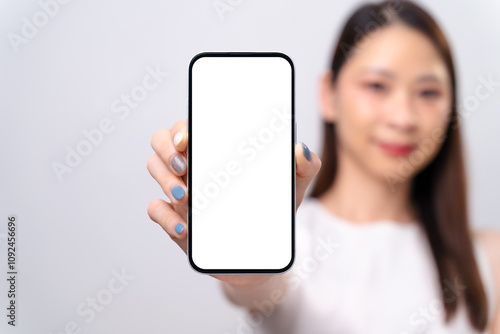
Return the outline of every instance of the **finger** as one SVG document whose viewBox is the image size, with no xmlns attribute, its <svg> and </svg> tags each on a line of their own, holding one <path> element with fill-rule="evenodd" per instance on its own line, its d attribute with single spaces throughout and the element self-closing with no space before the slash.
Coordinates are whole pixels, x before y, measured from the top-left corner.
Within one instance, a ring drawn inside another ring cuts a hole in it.
<svg viewBox="0 0 500 334">
<path fill-rule="evenodd" d="M 175 123 L 171 129 L 172 141 L 177 151 L 181 152 L 185 152 L 186 149 L 188 144 L 188 137 L 187 132 L 186 119 L 184 118 Z"/>
<path fill-rule="evenodd" d="M 147 164 L 147 168 L 152 177 L 156 180 L 161 187 L 163 191 L 168 197 L 173 205 L 187 206 L 188 191 L 184 182 L 180 177 L 175 175 L 166 167 L 164 163 L 159 156 L 155 152 L 148 160 Z"/>
<path fill-rule="evenodd" d="M 297 181 L 301 181 L 310 180 L 318 173 L 321 167 L 321 161 L 317 155 L 312 151 L 302 142 L 295 143 L 296 172 Z"/>
<path fill-rule="evenodd" d="M 306 145 L 301 142 L 295 144 L 296 173 L 296 209 L 300 206 L 308 186 L 319 171 L 321 167 L 321 161 L 317 155 L 309 149 Z"/>
<path fill-rule="evenodd" d="M 172 205 L 173 209 L 185 220 L 183 221 L 187 221 L 187 204 L 185 205 Z"/>
<path fill-rule="evenodd" d="M 187 254 L 187 243 L 186 239 L 187 233 L 187 226 L 185 221 L 178 213 L 174 211 L 170 204 L 161 199 L 154 199 L 148 206 L 147 211 L 150 218 L 161 226 L 174 241 L 180 246 L 183 251 Z"/>
<path fill-rule="evenodd" d="M 159 156 L 171 172 L 178 176 L 184 175 L 186 173 L 187 165 L 187 159 L 185 153 L 177 151 L 174 146 L 171 137 L 171 131 L 168 129 L 160 129 L 152 136 L 151 141 L 151 145 L 154 150 Z"/>
</svg>

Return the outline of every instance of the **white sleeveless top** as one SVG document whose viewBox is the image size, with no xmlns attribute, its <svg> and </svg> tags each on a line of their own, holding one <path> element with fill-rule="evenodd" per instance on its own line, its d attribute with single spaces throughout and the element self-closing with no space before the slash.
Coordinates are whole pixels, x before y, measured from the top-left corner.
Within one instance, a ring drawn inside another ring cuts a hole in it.
<svg viewBox="0 0 500 334">
<path fill-rule="evenodd" d="M 465 308 L 462 304 L 449 324 L 444 322 L 445 314 L 435 262 L 420 224 L 403 224 L 386 220 L 359 224 L 346 221 L 327 210 L 320 201 L 312 197 L 305 197 L 297 212 L 296 221 L 296 258 L 293 266 L 286 274 L 290 278 L 289 294 L 281 303 L 269 310 L 269 303 L 263 303 L 257 314 L 247 314 L 247 323 L 241 328 L 245 333 L 276 334 L 286 333 L 291 334 L 351 334 L 478 333 L 469 324 Z M 489 321 L 491 323 L 496 304 L 493 273 L 483 246 L 474 240 L 475 254 L 486 289 L 490 312 Z M 454 298 L 451 289 L 446 297 Z M 464 291 L 459 287 L 455 294 L 459 294 Z"/>
</svg>

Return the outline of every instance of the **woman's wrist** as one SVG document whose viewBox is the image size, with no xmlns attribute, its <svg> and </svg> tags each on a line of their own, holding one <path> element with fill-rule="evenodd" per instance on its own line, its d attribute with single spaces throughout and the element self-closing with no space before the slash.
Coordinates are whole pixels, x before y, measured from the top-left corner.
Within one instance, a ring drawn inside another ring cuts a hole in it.
<svg viewBox="0 0 500 334">
<path fill-rule="evenodd" d="M 281 273 L 276 275 L 271 275 L 259 281 L 254 282 L 253 284 L 237 285 L 231 284 L 226 282 L 222 282 L 223 288 L 230 301 L 237 305 L 251 309 L 255 307 L 255 304 L 267 299 L 271 300 L 273 302 L 279 302 L 286 292 L 287 285 L 285 276 Z"/>
</svg>

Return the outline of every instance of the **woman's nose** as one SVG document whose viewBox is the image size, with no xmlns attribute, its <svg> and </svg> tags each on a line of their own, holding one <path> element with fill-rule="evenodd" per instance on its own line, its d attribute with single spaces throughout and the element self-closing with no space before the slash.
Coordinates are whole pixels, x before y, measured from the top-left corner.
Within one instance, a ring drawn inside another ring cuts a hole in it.
<svg viewBox="0 0 500 334">
<path fill-rule="evenodd" d="M 395 96 L 393 101 L 391 101 L 390 105 L 390 109 L 386 115 L 386 121 L 388 125 L 392 128 L 407 132 L 412 131 L 416 128 L 417 122 L 417 113 L 413 104 L 409 93 L 400 93 Z"/>
</svg>

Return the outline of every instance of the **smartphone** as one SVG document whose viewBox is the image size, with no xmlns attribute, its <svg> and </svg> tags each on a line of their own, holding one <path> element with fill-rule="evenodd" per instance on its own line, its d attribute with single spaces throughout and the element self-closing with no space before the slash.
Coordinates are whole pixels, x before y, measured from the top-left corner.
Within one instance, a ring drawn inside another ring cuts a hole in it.
<svg viewBox="0 0 500 334">
<path fill-rule="evenodd" d="M 234 274 L 283 273 L 292 266 L 295 254 L 295 217 L 296 205 L 295 182 L 295 157 L 296 127 L 294 105 L 294 67 L 291 59 L 285 54 L 276 52 L 204 52 L 193 57 L 189 65 L 187 130 L 189 139 L 187 151 L 188 167 L 187 185 L 189 194 L 188 207 L 188 257 L 191 267 L 198 272 L 208 274 Z"/>
</svg>

